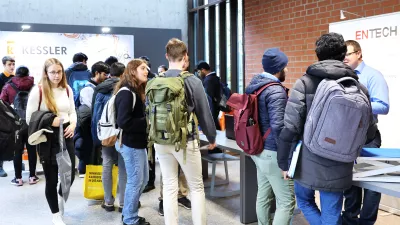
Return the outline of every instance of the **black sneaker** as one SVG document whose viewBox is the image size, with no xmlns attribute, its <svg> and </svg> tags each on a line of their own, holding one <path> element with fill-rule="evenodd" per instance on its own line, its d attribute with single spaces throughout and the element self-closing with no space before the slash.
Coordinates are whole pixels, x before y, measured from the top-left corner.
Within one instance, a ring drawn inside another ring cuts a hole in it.
<svg viewBox="0 0 400 225">
<path fill-rule="evenodd" d="M 143 193 L 146 193 L 150 191 L 155 189 L 155 186 L 153 185 L 146 185 L 145 190 L 144 188 Z"/>
<path fill-rule="evenodd" d="M 122 213 L 123 210 L 123 206 L 119 206 L 118 212 Z M 141 204 L 139 200 L 138 208 L 141 208 Z"/>
<path fill-rule="evenodd" d="M 149 225 L 151 224 L 145 221 L 147 220 L 143 217 L 140 217 L 139 215 L 139 220 L 137 224 L 134 225 Z M 123 222 L 123 225 L 126 225 L 128 224 L 126 224 Z M 122 221 L 123 221 L 123 217 L 124 218 L 122 215 Z"/>
<path fill-rule="evenodd" d="M 108 212 L 116 211 L 115 210 L 115 209 L 114 205 L 107 205 L 103 200 L 103 204 L 102 202 L 101 207 L 107 211 Z"/>
<path fill-rule="evenodd" d="M 22 179 L 20 179 L 14 178 L 11 182 L 12 185 L 19 186 L 23 186 L 23 182 Z"/>
<path fill-rule="evenodd" d="M 185 197 L 181 197 L 183 198 L 179 198 L 178 201 L 179 206 L 181 206 L 185 208 L 186 209 L 191 209 L 191 201 Z"/>
<path fill-rule="evenodd" d="M 160 216 L 164 216 L 163 203 L 162 199 L 159 204 L 159 208 L 158 212 Z"/>
</svg>

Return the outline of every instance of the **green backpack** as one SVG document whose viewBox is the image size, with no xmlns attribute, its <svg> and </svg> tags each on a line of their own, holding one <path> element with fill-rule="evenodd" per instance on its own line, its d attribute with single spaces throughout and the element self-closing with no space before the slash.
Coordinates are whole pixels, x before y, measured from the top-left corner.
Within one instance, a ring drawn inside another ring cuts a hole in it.
<svg viewBox="0 0 400 225">
<path fill-rule="evenodd" d="M 147 117 L 149 132 L 149 143 L 148 147 L 151 149 L 154 143 L 162 145 L 174 145 L 177 152 L 182 148 L 184 151 L 184 162 L 186 158 L 187 135 L 193 133 L 193 129 L 195 129 L 198 138 L 198 120 L 193 112 L 189 115 L 187 102 L 185 96 L 184 79 L 193 75 L 186 71 L 182 71 L 177 77 L 167 77 L 162 73 L 148 82 L 145 91 L 148 104 L 146 108 Z M 149 159 L 153 161 L 153 156 L 149 153 Z"/>
</svg>

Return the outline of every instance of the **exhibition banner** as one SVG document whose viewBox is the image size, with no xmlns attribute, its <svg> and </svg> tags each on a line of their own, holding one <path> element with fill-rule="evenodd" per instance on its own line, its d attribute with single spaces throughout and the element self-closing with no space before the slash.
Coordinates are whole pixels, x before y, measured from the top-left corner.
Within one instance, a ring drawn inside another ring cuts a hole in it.
<svg viewBox="0 0 400 225">
<path fill-rule="evenodd" d="M 400 94 L 400 69 L 396 66 L 400 66 L 400 13 L 393 13 L 383 15 L 339 22 L 330 24 L 329 30 L 343 35 L 345 40 L 355 40 L 359 42 L 361 46 L 363 59 L 366 64 L 380 71 L 383 75 L 388 85 L 389 89 L 390 110 L 388 115 L 379 115 L 378 118 L 379 121 L 378 126 L 382 136 L 382 147 L 396 148 L 400 148 L 400 140 L 399 136 L 400 124 Z"/>
<path fill-rule="evenodd" d="M 82 52 L 88 56 L 88 66 L 90 70 L 92 65 L 98 61 L 103 61 L 110 56 L 114 56 L 118 58 L 120 62 L 126 64 L 134 57 L 134 39 L 133 35 L 90 34 L 66 33 L 53 33 L 31 32 L 16 32 L 0 31 L 0 57 L 7 55 L 15 57 L 16 62 L 16 66 L 25 65 L 30 69 L 31 75 L 35 77 L 35 84 L 40 80 L 45 60 L 52 58 L 56 58 L 61 61 L 65 69 L 69 67 L 72 63 L 72 58 L 75 53 Z"/>
</svg>

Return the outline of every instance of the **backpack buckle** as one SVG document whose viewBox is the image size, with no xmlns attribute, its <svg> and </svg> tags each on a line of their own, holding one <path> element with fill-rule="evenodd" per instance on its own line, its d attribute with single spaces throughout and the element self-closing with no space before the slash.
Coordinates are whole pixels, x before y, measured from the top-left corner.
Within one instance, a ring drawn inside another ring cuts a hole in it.
<svg viewBox="0 0 400 225">
<path fill-rule="evenodd" d="M 170 112 L 171 112 L 172 108 L 173 107 L 169 104 L 167 104 L 166 107 L 167 107 L 167 111 Z"/>
<path fill-rule="evenodd" d="M 169 133 L 167 131 L 163 131 L 161 132 L 162 136 L 162 139 L 165 140 L 169 139 L 170 137 L 169 138 Z"/>
</svg>

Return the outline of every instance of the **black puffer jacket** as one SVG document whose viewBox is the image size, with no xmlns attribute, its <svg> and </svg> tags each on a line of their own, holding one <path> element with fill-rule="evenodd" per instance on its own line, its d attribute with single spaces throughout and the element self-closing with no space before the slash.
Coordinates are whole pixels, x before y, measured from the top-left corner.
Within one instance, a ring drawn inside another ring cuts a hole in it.
<svg viewBox="0 0 400 225">
<path fill-rule="evenodd" d="M 279 137 L 278 148 L 278 163 L 280 168 L 286 172 L 288 169 L 288 160 L 290 151 L 295 143 L 299 140 L 303 138 L 303 130 L 307 115 L 312 103 L 318 86 L 321 81 L 326 78 L 336 80 L 345 77 L 351 77 L 357 80 L 359 79 L 353 70 L 342 62 L 334 60 L 326 60 L 315 63 L 308 68 L 306 74 L 296 82 L 293 88 L 286 107 L 284 119 L 284 126 Z M 315 190 L 332 191 L 342 191 L 351 187 L 352 183 L 352 175 L 353 163 L 344 163 L 323 158 L 312 153 L 303 145 L 298 161 L 295 174 L 295 180 L 304 186 Z M 367 89 L 361 85 L 364 92 L 368 95 Z M 373 119 L 371 115 L 371 124 L 373 123 Z"/>
<path fill-rule="evenodd" d="M 75 131 L 74 137 L 73 138 L 74 142 L 75 150 L 79 152 L 91 151 L 93 146 L 93 142 L 91 132 L 91 109 L 86 105 L 80 105 L 77 111 L 77 125 Z"/>
</svg>

